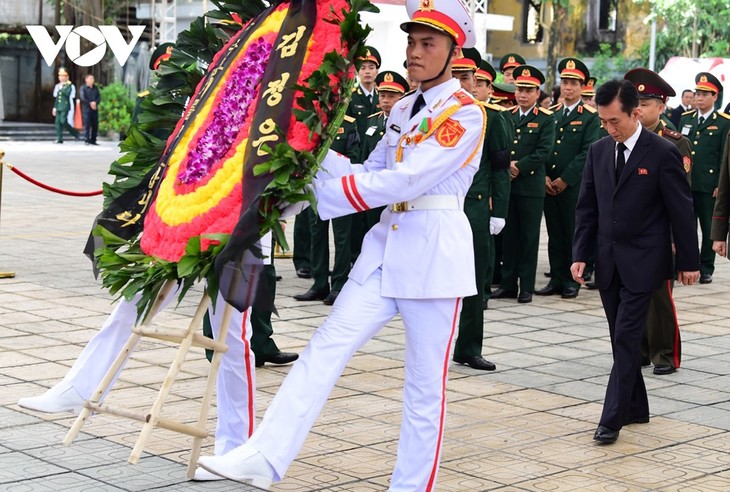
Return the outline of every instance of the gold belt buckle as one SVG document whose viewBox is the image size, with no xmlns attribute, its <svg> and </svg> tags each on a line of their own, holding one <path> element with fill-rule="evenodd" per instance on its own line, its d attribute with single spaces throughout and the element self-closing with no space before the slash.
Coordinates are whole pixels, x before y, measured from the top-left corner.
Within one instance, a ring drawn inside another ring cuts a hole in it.
<svg viewBox="0 0 730 492">
<path fill-rule="evenodd" d="M 392 204 L 391 208 L 392 212 L 397 213 L 399 213 L 407 211 L 408 207 L 408 202 L 400 202 Z"/>
</svg>

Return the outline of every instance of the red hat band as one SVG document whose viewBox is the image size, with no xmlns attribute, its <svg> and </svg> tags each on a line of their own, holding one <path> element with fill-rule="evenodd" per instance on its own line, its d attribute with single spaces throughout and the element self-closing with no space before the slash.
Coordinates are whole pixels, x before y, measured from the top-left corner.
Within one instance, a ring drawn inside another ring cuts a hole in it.
<svg viewBox="0 0 730 492">
<path fill-rule="evenodd" d="M 436 10 L 417 10 L 413 16 L 412 21 L 423 24 L 428 25 L 448 33 L 454 38 L 458 46 L 462 47 L 466 40 L 466 35 L 459 25 L 451 18 Z"/>
</svg>

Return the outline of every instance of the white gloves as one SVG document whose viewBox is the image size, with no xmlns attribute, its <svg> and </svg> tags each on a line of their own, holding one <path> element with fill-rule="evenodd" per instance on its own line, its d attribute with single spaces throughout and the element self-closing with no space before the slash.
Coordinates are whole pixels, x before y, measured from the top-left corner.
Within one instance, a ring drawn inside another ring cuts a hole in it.
<svg viewBox="0 0 730 492">
<path fill-rule="evenodd" d="M 503 218 L 491 217 L 489 222 L 490 232 L 491 235 L 498 235 L 502 231 L 507 221 Z"/>
</svg>

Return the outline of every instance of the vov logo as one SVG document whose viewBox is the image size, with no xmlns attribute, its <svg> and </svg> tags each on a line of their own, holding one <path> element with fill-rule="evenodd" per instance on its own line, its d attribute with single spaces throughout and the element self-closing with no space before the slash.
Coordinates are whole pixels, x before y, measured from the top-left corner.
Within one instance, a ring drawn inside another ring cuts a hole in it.
<svg viewBox="0 0 730 492">
<path fill-rule="evenodd" d="M 105 25 L 97 27 L 83 25 L 75 28 L 69 25 L 59 25 L 55 26 L 60 37 L 57 43 L 54 43 L 50 35 L 42 25 L 28 25 L 27 28 L 47 65 L 51 66 L 65 44 L 66 53 L 69 59 L 78 66 L 87 67 L 97 64 L 102 60 L 106 52 L 107 45 L 111 48 L 113 55 L 121 66 L 125 64 L 132 51 L 145 29 L 145 25 L 138 25 L 128 26 L 133 37 L 130 43 L 126 42 L 118 27 Z M 81 55 L 81 37 L 96 46 L 85 54 Z"/>
</svg>

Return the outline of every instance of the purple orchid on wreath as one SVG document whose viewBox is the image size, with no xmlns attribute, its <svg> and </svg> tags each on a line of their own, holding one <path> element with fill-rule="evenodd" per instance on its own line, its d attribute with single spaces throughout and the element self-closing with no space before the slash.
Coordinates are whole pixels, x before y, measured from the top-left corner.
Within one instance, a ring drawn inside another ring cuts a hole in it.
<svg viewBox="0 0 730 492">
<path fill-rule="evenodd" d="M 178 174 L 178 179 L 184 184 L 195 184 L 208 174 L 214 163 L 218 162 L 230 149 L 245 122 L 249 107 L 257 93 L 256 89 L 261 80 L 273 46 L 269 43 L 260 38 L 250 45 L 244 58 L 229 78 L 223 88 L 220 100 L 220 104 L 215 111 L 211 122 L 193 150 L 189 151 L 187 164 L 182 172 Z"/>
</svg>

